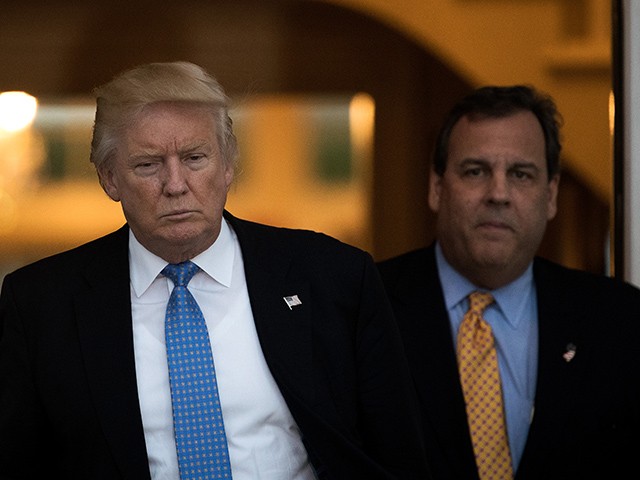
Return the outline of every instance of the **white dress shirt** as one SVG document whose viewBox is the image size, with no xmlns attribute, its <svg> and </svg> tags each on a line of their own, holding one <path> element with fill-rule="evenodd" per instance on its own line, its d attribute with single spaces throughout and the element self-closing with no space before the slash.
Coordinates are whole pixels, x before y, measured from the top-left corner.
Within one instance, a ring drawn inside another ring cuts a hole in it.
<svg viewBox="0 0 640 480">
<path fill-rule="evenodd" d="M 240 246 L 232 229 L 223 221 L 219 237 L 209 249 L 191 260 L 201 268 L 187 286 L 202 310 L 209 331 L 234 480 L 307 480 L 316 478 L 301 441 L 299 430 L 268 368 L 260 346 L 250 306 Z M 179 480 L 175 443 L 164 331 L 165 311 L 174 284 L 160 273 L 168 262 L 147 251 L 130 232 L 129 243 L 132 313 L 137 385 L 151 476 L 153 480 Z"/>
</svg>

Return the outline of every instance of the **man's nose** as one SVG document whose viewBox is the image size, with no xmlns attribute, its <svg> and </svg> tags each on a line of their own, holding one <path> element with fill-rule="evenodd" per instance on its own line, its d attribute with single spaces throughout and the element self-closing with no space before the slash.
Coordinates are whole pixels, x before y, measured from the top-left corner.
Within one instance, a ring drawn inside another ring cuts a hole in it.
<svg viewBox="0 0 640 480">
<path fill-rule="evenodd" d="M 163 190 L 166 195 L 180 195 L 185 193 L 188 189 L 185 167 L 178 159 L 169 159 L 164 163 L 163 174 Z"/>
<path fill-rule="evenodd" d="M 487 196 L 489 200 L 495 203 L 508 203 L 510 198 L 510 186 L 508 180 L 507 174 L 502 172 L 494 172 L 491 176 L 488 186 Z"/>
</svg>

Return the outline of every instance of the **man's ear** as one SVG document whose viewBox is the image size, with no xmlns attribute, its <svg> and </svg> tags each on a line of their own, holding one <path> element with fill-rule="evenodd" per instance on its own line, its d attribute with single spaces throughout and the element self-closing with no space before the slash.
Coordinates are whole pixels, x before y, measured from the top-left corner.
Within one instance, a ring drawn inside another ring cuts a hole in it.
<svg viewBox="0 0 640 480">
<path fill-rule="evenodd" d="M 428 202 L 430 209 L 434 212 L 438 212 L 440 203 L 440 194 L 442 177 L 436 173 L 432 167 L 429 174 L 429 183 Z"/>
<path fill-rule="evenodd" d="M 104 165 L 97 169 L 100 184 L 105 192 L 113 201 L 118 202 L 120 201 L 120 198 L 117 179 L 114 174 L 111 167 Z"/>
<path fill-rule="evenodd" d="M 235 171 L 233 164 L 229 163 L 230 164 L 225 164 L 224 169 L 225 167 L 225 181 L 227 193 L 228 193 L 234 179 Z"/>
<path fill-rule="evenodd" d="M 547 211 L 547 219 L 550 220 L 554 218 L 557 212 L 557 198 L 559 189 L 560 175 L 559 173 L 554 175 L 551 179 L 548 184 L 548 188 Z"/>
</svg>

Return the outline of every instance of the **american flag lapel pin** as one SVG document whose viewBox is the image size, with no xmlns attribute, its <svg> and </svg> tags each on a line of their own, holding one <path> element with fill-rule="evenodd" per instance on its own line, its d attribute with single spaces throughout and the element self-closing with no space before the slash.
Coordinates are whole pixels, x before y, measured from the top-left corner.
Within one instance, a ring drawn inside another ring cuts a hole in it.
<svg viewBox="0 0 640 480">
<path fill-rule="evenodd" d="M 287 296 L 283 297 L 283 298 L 290 310 L 292 310 L 292 307 L 303 304 L 302 303 L 297 294 L 292 296 Z"/>
<path fill-rule="evenodd" d="M 567 344 L 565 353 L 563 355 L 564 360 L 568 363 L 568 362 L 572 361 L 576 354 L 576 346 L 574 343 L 570 343 L 568 344 Z"/>
</svg>

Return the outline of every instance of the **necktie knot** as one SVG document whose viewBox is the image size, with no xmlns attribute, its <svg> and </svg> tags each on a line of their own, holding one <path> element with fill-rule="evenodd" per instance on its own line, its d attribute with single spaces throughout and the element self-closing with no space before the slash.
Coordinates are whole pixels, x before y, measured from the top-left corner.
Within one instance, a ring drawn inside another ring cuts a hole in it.
<svg viewBox="0 0 640 480">
<path fill-rule="evenodd" d="M 487 307 L 495 301 L 491 293 L 487 292 L 483 292 L 475 291 L 469 295 L 469 311 L 481 316 Z"/>
<path fill-rule="evenodd" d="M 186 287 L 192 278 L 199 269 L 199 267 L 189 260 L 178 264 L 169 264 L 162 270 L 162 274 L 172 280 L 175 286 L 184 286 Z"/>
</svg>

